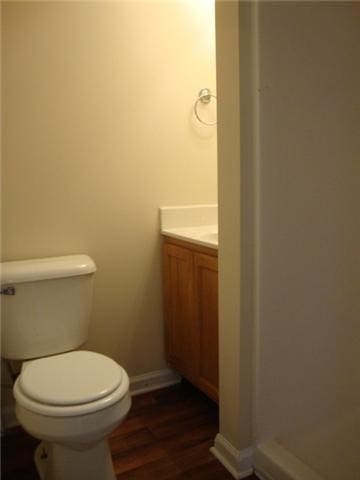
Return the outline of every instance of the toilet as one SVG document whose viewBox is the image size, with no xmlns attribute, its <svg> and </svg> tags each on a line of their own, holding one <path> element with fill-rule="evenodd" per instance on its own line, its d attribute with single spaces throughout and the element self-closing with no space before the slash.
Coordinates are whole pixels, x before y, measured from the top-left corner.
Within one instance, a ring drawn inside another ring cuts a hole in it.
<svg viewBox="0 0 360 480">
<path fill-rule="evenodd" d="M 87 340 L 92 299 L 93 279 L 97 267 L 88 255 L 65 256 L 21 261 L 5 262 L 1 264 L 1 294 L 2 325 L 1 354 L 4 359 L 23 361 L 21 371 L 14 384 L 15 412 L 19 422 L 28 433 L 41 441 L 35 452 L 35 463 L 41 480 L 116 480 L 107 439 L 108 435 L 123 421 L 130 409 L 129 379 L 125 370 L 113 360 L 99 353 L 77 349 Z"/>
</svg>

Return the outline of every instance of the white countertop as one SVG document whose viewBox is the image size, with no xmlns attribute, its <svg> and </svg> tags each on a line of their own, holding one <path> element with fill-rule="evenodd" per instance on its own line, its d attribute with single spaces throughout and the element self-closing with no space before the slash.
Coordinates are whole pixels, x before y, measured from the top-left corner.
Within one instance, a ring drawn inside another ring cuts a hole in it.
<svg viewBox="0 0 360 480">
<path fill-rule="evenodd" d="M 204 246 L 215 249 L 218 249 L 218 225 L 201 225 L 203 226 L 191 227 L 167 228 L 162 229 L 161 232 L 164 235 L 196 244 Z"/>
</svg>

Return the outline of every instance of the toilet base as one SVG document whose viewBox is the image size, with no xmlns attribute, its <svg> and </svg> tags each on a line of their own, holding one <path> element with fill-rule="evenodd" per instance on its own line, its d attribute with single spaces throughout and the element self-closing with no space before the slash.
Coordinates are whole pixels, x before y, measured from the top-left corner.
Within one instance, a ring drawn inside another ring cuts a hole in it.
<svg viewBox="0 0 360 480">
<path fill-rule="evenodd" d="M 107 440 L 105 439 L 83 450 L 74 449 L 56 443 L 42 442 L 38 445 L 34 455 L 35 464 L 41 480 L 78 480 L 82 478 L 89 480 L 117 480 L 114 471 L 110 451 Z"/>
<path fill-rule="evenodd" d="M 47 466 L 47 462 L 48 456 L 46 446 L 46 442 L 41 442 L 37 447 L 34 454 L 34 460 L 37 471 L 41 480 L 45 480 L 45 475 Z"/>
</svg>

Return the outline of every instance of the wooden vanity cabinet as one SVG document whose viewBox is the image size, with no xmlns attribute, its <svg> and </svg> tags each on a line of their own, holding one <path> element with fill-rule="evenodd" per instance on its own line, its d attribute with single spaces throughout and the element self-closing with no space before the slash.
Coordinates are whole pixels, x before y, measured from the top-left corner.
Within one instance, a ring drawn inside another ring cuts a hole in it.
<svg viewBox="0 0 360 480">
<path fill-rule="evenodd" d="M 168 237 L 164 237 L 163 252 L 166 348 L 167 362 L 177 371 L 214 400 L 218 402 L 218 283 L 217 250 L 197 245 Z"/>
</svg>

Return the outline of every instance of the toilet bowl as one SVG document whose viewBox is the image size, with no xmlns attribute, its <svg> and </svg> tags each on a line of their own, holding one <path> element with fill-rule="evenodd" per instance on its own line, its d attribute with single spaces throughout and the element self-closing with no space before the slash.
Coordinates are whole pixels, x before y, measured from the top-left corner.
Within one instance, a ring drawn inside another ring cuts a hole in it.
<svg viewBox="0 0 360 480">
<path fill-rule="evenodd" d="M 35 454 L 35 460 L 41 480 L 75 480 L 81 478 L 89 480 L 116 480 L 106 437 L 120 424 L 127 414 L 131 405 L 129 390 L 129 380 L 125 370 L 109 358 L 97 353 L 86 351 L 75 351 L 24 362 L 21 373 L 14 384 L 14 394 L 16 401 L 16 414 L 20 423 L 29 434 L 42 441 Z"/>
</svg>

